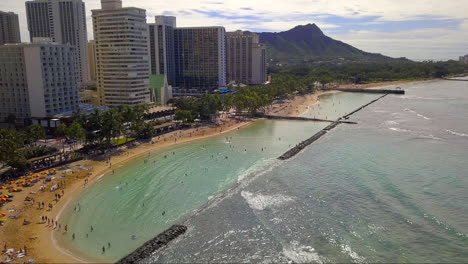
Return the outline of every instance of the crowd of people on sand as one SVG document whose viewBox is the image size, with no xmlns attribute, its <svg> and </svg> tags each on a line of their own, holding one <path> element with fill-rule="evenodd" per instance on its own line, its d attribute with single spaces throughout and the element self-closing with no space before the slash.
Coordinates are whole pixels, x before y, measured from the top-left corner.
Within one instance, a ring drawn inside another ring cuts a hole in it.
<svg viewBox="0 0 468 264">
<path fill-rule="evenodd" d="M 28 192 L 23 201 L 24 205 L 32 209 L 41 210 L 41 214 L 37 223 L 43 225 L 53 231 L 59 231 L 63 230 L 65 234 L 68 228 L 66 224 L 62 230 L 62 224 L 52 217 L 48 216 L 54 207 L 65 195 L 66 177 L 77 177 L 76 174 L 79 170 L 87 172 L 88 177 L 92 168 L 87 168 L 77 164 L 78 170 L 66 169 L 60 172 L 55 169 L 48 170 L 38 173 L 29 173 L 23 176 L 20 176 L 18 180 L 14 181 L 10 181 L 0 186 L 0 226 L 7 227 L 10 222 L 17 221 L 22 218 L 22 225 L 25 226 L 32 224 L 34 220 L 23 217 L 23 210 L 17 208 L 17 206 L 9 204 L 14 202 L 17 197 L 24 197 L 24 195 L 18 195 L 22 192 Z M 22 248 L 17 250 L 10 248 L 6 242 L 2 251 L 2 259 L 0 259 L 0 263 L 19 262 L 34 262 L 34 259 L 27 259 L 28 254 L 26 245 Z M 50 201 L 39 201 L 35 198 L 38 192 L 44 193 L 48 192 L 53 193 L 54 198 Z M 38 184 L 38 188 L 32 188 Z M 34 237 L 29 239 L 35 240 Z"/>
<path fill-rule="evenodd" d="M 43 225 L 52 231 L 59 232 L 70 237 L 73 242 L 77 237 L 76 233 L 68 234 L 69 229 L 67 225 L 50 216 L 50 213 L 54 207 L 65 195 L 66 178 L 68 174 L 73 175 L 77 178 L 75 170 L 65 168 L 62 172 L 55 169 L 50 169 L 37 173 L 28 173 L 18 178 L 0 184 L 0 227 L 7 226 L 9 221 L 17 221 L 22 218 L 23 211 L 18 209 L 14 206 L 8 207 L 9 203 L 13 202 L 17 193 L 29 191 L 23 202 L 26 205 L 32 206 L 36 209 L 42 211 L 39 224 Z M 179 130 L 167 135 L 162 135 L 153 139 L 152 144 L 159 142 L 169 142 L 173 139 L 176 144 L 177 140 L 186 137 L 203 136 L 210 131 L 205 127 L 188 130 L 189 131 Z M 27 262 L 31 263 L 35 260 L 27 258 L 28 249 L 26 245 L 18 250 L 11 248 L 5 243 L 2 253 L 3 259 L 0 259 L 0 263 L 7 262 Z M 238 118 L 218 119 L 216 125 L 219 129 L 219 133 L 223 133 L 226 127 L 244 121 Z M 54 192 L 53 201 L 39 201 L 34 197 L 39 192 Z M 92 169 L 77 164 L 78 170 L 86 170 L 83 187 L 87 186 Z M 43 161 L 37 164 L 37 168 L 54 166 L 55 159 L 48 161 Z M 111 158 L 114 152 L 109 154 L 108 158 L 104 161 L 110 168 L 112 167 Z M 31 225 L 33 219 L 29 219 L 23 218 L 22 226 Z M 111 248 L 110 242 L 101 247 L 103 254 Z M 82 206 L 78 203 L 75 207 L 75 212 L 80 212 Z M 35 185 L 40 185 L 37 191 L 31 191 Z M 87 239 L 90 233 L 94 230 L 91 225 L 90 232 L 84 235 Z M 166 212 L 161 213 L 164 216 Z M 127 155 L 131 154 L 128 151 Z M 6 210 L 2 209 L 6 207 Z"/>
<path fill-rule="evenodd" d="M 22 249 L 21 247 L 18 251 L 13 248 L 8 248 L 8 247 L 7 243 L 5 243 L 2 251 L 2 255 L 4 255 L 4 260 L 0 262 L 1 263 L 8 263 L 12 262 L 17 263 L 19 259 L 25 259 L 27 256 L 27 252 L 28 248 L 25 244 Z M 35 261 L 32 259 L 27 260 L 29 261 L 20 261 L 23 263 L 32 263 Z"/>
</svg>

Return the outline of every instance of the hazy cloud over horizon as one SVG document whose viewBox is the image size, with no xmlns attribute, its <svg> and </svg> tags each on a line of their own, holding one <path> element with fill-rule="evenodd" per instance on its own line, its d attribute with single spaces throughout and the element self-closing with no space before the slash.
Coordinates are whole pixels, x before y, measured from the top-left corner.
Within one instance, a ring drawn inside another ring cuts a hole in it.
<svg viewBox="0 0 468 264">
<path fill-rule="evenodd" d="M 275 32 L 287 30 L 296 26 L 315 22 L 328 36 L 345 42 L 365 51 L 380 53 L 394 57 L 406 57 L 417 60 L 430 59 L 440 60 L 453 59 L 468 53 L 468 0 L 448 0 L 443 2 L 432 0 L 376 0 L 372 1 L 364 0 L 297 0 L 281 1 L 261 0 L 253 1 L 249 0 L 207 1 L 200 0 L 188 1 L 177 0 L 167 1 L 141 0 L 123 0 L 124 6 L 132 6 L 147 9 L 148 23 L 154 22 L 154 15 L 173 15 L 177 17 L 178 26 L 224 26 L 229 31 L 240 29 L 258 32 Z M 30 41 L 25 14 L 25 0 L 0 0 L 0 10 L 19 13 L 22 41 Z M 89 38 L 92 39 L 91 9 L 100 9 L 100 0 L 84 0 L 87 8 Z"/>
</svg>

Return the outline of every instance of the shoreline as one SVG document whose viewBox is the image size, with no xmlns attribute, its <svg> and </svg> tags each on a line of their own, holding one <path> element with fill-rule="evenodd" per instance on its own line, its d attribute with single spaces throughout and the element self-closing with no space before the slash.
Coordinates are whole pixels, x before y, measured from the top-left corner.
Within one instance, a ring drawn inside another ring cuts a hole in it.
<svg viewBox="0 0 468 264">
<path fill-rule="evenodd" d="M 132 148 L 127 149 L 112 157 L 112 167 L 108 166 L 105 161 L 85 160 L 69 164 L 68 167 L 78 171 L 66 177 L 64 188 L 58 189 L 65 191 L 66 197 L 59 199 L 54 205 L 51 211 L 39 210 L 35 204 L 25 204 L 23 201 L 26 196 L 30 196 L 29 192 L 34 192 L 33 197 L 38 201 L 52 201 L 55 193 L 38 191 L 40 183 L 19 193 L 15 194 L 15 198 L 13 202 L 6 205 L 0 211 L 5 214 L 6 208 L 14 208 L 19 211 L 20 220 L 8 221 L 0 230 L 0 242 L 3 246 L 6 242 L 9 248 L 17 249 L 27 245 L 27 256 L 23 259 L 17 259 L 16 261 L 26 261 L 32 258 L 35 262 L 50 263 L 103 262 L 103 259 L 92 259 L 88 256 L 84 256 L 80 252 L 76 252 L 60 239 L 65 239 L 62 232 L 58 238 L 59 232 L 49 227 L 44 227 L 45 223 L 36 223 L 34 219 L 39 219 L 39 216 L 46 215 L 51 219 L 56 219 L 60 222 L 63 212 L 69 207 L 70 203 L 78 199 L 84 190 L 83 183 L 87 178 L 89 182 L 86 188 L 88 188 L 114 169 L 151 152 L 158 152 L 174 146 L 216 136 L 248 126 L 254 122 L 250 121 L 232 122 L 224 124 L 219 127 L 204 127 L 172 132 L 163 136 L 156 144 L 144 143 Z M 310 106 L 318 102 L 320 96 L 331 93 L 336 91 L 325 91 L 301 96 L 297 95 L 281 103 L 272 104 L 269 108 L 269 114 L 295 116 L 299 116 L 306 112 Z M 395 83 L 380 83 L 367 88 L 387 86 L 395 86 L 400 84 L 419 83 L 427 81 L 407 81 Z M 79 165 L 92 169 L 90 175 L 85 171 L 79 171 Z M 26 219 L 32 223 L 26 226 L 21 225 L 22 219 Z M 51 245 L 46 248 L 42 245 Z"/>
<path fill-rule="evenodd" d="M 62 214 L 72 202 L 79 198 L 85 188 L 84 183 L 86 178 L 88 180 L 87 189 L 116 168 L 123 166 L 127 163 L 151 152 L 158 152 L 174 146 L 220 135 L 231 131 L 249 126 L 252 121 L 229 121 L 218 127 L 211 127 L 207 126 L 172 132 L 162 136 L 155 144 L 143 143 L 112 156 L 112 167 L 107 166 L 106 161 L 84 160 L 68 164 L 67 168 L 72 169 L 73 173 L 66 176 L 57 192 L 59 193 L 63 190 L 65 194 L 60 200 L 54 201 L 56 193 L 47 191 L 43 192 L 39 191 L 40 183 L 15 194 L 13 201 L 5 205 L 0 211 L 8 216 L 13 215 L 17 216 L 19 220 L 8 220 L 0 229 L 0 244 L 8 248 L 14 248 L 15 252 L 26 247 L 26 257 L 13 261 L 26 261 L 34 258 L 34 262 L 47 263 L 73 263 L 102 262 L 104 259 L 93 259 L 63 245 L 64 225 L 58 230 L 38 220 L 43 215 L 61 224 Z M 46 208 L 48 203 L 54 204 L 52 210 L 38 209 L 37 202 L 45 202 Z M 23 202 L 27 196 L 34 198 L 36 202 L 32 204 Z M 91 169 L 90 172 L 78 169 L 79 165 Z M 62 176 L 63 171 L 58 170 L 56 177 Z M 58 181 L 47 183 L 47 189 Z M 30 221 L 29 225 L 22 225 L 23 220 Z M 9 214 L 8 209 L 13 209 L 16 211 Z M 4 254 L 0 258 L 0 262 L 4 261 Z"/>
</svg>

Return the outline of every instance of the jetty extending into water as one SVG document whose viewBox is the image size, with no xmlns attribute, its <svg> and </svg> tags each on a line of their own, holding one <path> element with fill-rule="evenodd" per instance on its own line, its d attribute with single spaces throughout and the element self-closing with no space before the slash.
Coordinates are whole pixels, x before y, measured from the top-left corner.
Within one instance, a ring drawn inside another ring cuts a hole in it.
<svg viewBox="0 0 468 264">
<path fill-rule="evenodd" d="M 156 251 L 167 245 L 172 241 L 187 231 L 187 227 L 180 225 L 174 225 L 153 239 L 147 242 L 137 249 L 128 255 L 117 262 L 119 264 L 130 264 L 139 263 Z"/>
<path fill-rule="evenodd" d="M 344 92 L 363 93 L 383 94 L 405 94 L 405 90 L 399 89 L 376 89 L 352 88 L 333 88 L 327 89 L 329 88 L 325 89 L 321 89 L 324 91 L 339 91 Z"/>
<path fill-rule="evenodd" d="M 305 148 L 313 143 L 340 124 L 343 123 L 347 123 L 344 120 L 348 119 L 350 116 L 360 111 L 366 107 L 376 102 L 384 97 L 388 95 L 388 93 L 387 93 L 372 101 L 365 105 L 364 105 L 350 113 L 334 121 L 329 125 L 311 137 L 300 143 L 279 157 L 277 158 L 280 160 L 286 160 L 292 158 Z"/>
<path fill-rule="evenodd" d="M 270 115 L 262 114 L 258 114 L 257 117 L 262 118 L 277 120 L 292 120 L 303 121 L 322 122 L 327 122 L 332 123 L 336 122 L 336 121 L 324 119 L 311 118 L 303 117 L 298 117 L 284 116 Z M 346 121 L 339 121 L 340 123 L 353 124 L 357 124 L 356 122 Z"/>
<path fill-rule="evenodd" d="M 447 78 L 442 78 L 443 80 L 452 81 L 461 81 L 468 82 L 468 79 L 461 79 Z"/>
</svg>

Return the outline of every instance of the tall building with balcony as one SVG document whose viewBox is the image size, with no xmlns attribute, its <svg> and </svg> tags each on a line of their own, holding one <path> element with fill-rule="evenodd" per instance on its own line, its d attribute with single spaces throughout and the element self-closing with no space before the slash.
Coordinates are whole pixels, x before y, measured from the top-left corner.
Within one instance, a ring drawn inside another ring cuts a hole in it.
<svg viewBox="0 0 468 264">
<path fill-rule="evenodd" d="M 86 14 L 85 5 L 82 0 L 35 0 L 26 2 L 26 11 L 31 43 L 34 38 L 49 38 L 54 42 L 62 44 L 69 44 L 75 47 L 78 67 L 77 67 L 79 82 L 85 82 L 89 81 L 89 70 L 87 44 L 87 37 Z"/>
<path fill-rule="evenodd" d="M 171 16 L 155 16 L 155 24 L 149 24 L 150 55 L 151 70 L 151 74 L 156 75 L 164 75 L 167 79 L 169 85 L 174 85 L 175 79 L 175 62 L 174 39 L 174 30 L 176 27 L 176 18 Z"/>
<path fill-rule="evenodd" d="M 146 10 L 133 7 L 122 7 L 122 0 L 101 0 L 102 9 L 92 11 L 93 26 L 96 54 L 97 82 L 97 88 L 102 100 L 102 104 L 107 105 L 112 107 L 122 105 L 135 105 L 149 103 L 150 99 L 149 81 L 150 67 L 148 33 L 148 26 L 146 22 Z"/>
<path fill-rule="evenodd" d="M 13 115 L 20 120 L 27 120 L 31 118 L 39 118 L 52 117 L 55 115 L 66 112 L 72 112 L 78 109 L 79 105 L 78 86 L 77 82 L 75 56 L 75 49 L 73 46 L 54 43 L 47 41 L 35 40 L 35 43 L 27 44 L 8 44 L 0 46 L 0 122 L 3 122 L 9 115 Z"/>
<path fill-rule="evenodd" d="M 224 27 L 187 27 L 185 28 L 175 28 L 174 33 L 175 61 L 175 81 L 173 91 L 174 96 L 191 95 L 200 95 L 206 92 L 211 92 L 216 89 L 226 86 L 226 39 Z"/>
<path fill-rule="evenodd" d="M 95 41 L 93 40 L 92 40 L 88 42 L 88 58 L 90 73 L 90 81 L 94 82 L 97 80 L 96 57 Z"/>
<path fill-rule="evenodd" d="M 19 43 L 21 42 L 19 25 L 18 15 L 14 13 L 10 12 L 4 12 L 0 11 L 0 45 L 6 44 L 9 43 Z"/>
<path fill-rule="evenodd" d="M 265 83 L 267 80 L 266 53 L 265 45 L 259 42 L 259 37 L 257 34 L 249 32 L 237 31 L 235 32 L 230 32 L 226 33 L 227 45 L 227 81 L 230 82 L 240 83 L 250 85 L 255 85 Z"/>
</svg>

